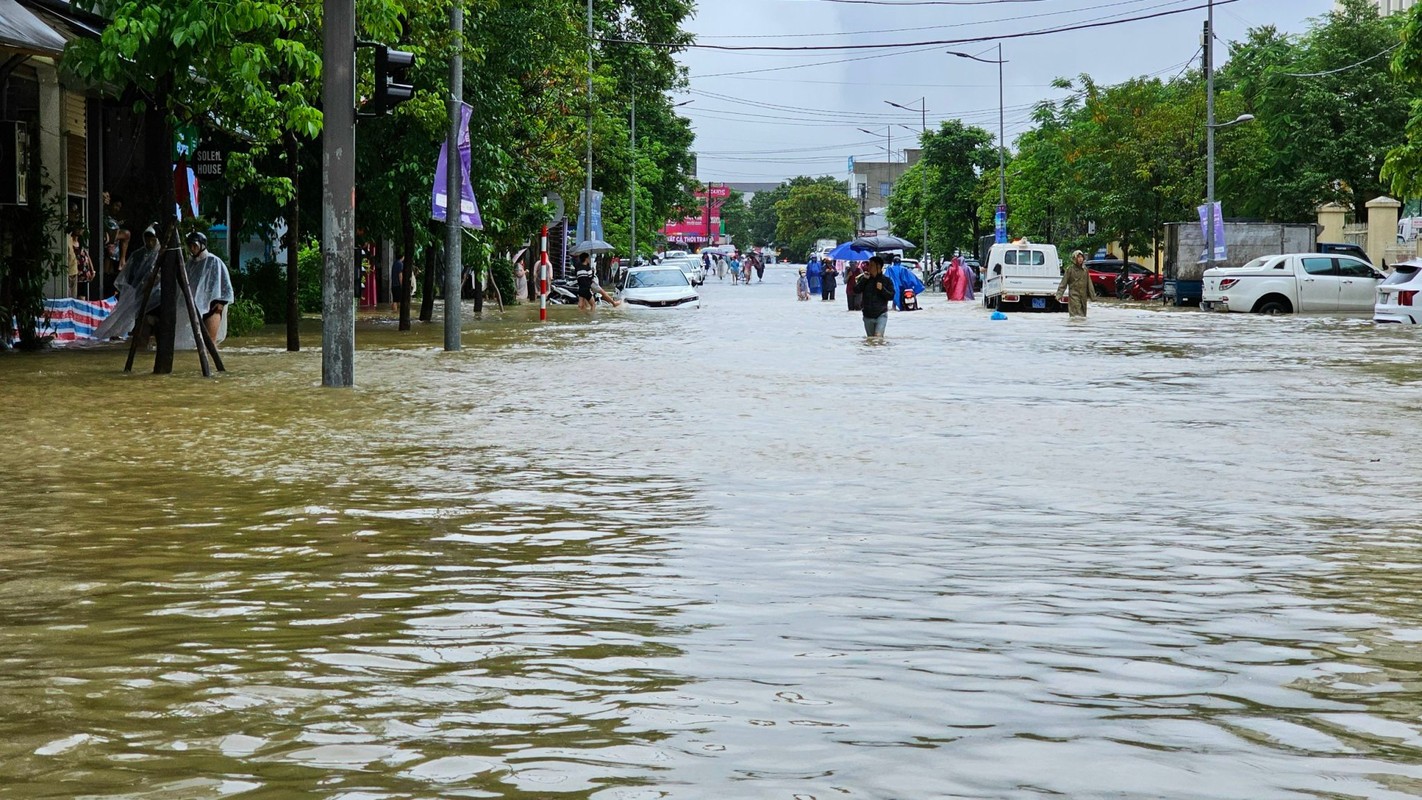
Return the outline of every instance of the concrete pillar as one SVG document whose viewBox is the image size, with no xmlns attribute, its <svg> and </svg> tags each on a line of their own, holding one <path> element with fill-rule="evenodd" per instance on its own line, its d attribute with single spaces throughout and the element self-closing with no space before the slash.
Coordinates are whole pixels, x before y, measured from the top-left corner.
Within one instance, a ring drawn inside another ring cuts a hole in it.
<svg viewBox="0 0 1422 800">
<path fill-rule="evenodd" d="M 1368 214 L 1367 252 L 1374 264 L 1380 265 L 1387 256 L 1388 249 L 1395 247 L 1399 211 L 1402 205 L 1398 200 L 1385 196 L 1381 196 L 1366 203 Z"/>
<path fill-rule="evenodd" d="M 61 262 L 68 246 L 67 225 L 66 181 L 63 134 L 63 97 L 55 66 L 47 59 L 35 59 L 34 63 L 39 85 L 39 138 L 40 162 L 43 168 L 39 186 L 30 188 L 31 201 L 49 204 L 51 217 L 60 221 L 52 235 L 52 251 L 61 254 Z M 68 297 L 67 272 L 62 272 L 50 284 L 46 293 L 48 297 Z"/>
<path fill-rule="evenodd" d="M 1317 207 L 1317 219 L 1320 227 L 1319 234 L 1319 241 L 1328 242 L 1344 242 L 1344 230 L 1348 208 L 1336 203 L 1329 203 Z"/>
</svg>

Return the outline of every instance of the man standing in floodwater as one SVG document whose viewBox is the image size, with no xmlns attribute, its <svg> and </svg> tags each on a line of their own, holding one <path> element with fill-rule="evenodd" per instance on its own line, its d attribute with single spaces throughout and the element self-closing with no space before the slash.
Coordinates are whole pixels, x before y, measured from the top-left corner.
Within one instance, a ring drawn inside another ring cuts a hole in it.
<svg viewBox="0 0 1422 800">
<path fill-rule="evenodd" d="M 1090 275 L 1084 266 L 1085 254 L 1080 250 L 1075 250 L 1072 257 L 1073 263 L 1067 267 L 1056 291 L 1058 301 L 1062 300 L 1063 291 L 1069 291 L 1068 301 L 1069 317 L 1085 319 L 1087 315 L 1088 298 L 1091 291 Z"/>
<path fill-rule="evenodd" d="M 893 281 L 884 274 L 882 257 L 874 256 L 867 261 L 865 273 L 859 276 L 856 283 L 855 293 L 862 299 L 861 309 L 866 336 L 872 339 L 882 339 L 885 333 L 888 317 L 888 306 L 894 300 L 895 292 Z"/>
</svg>

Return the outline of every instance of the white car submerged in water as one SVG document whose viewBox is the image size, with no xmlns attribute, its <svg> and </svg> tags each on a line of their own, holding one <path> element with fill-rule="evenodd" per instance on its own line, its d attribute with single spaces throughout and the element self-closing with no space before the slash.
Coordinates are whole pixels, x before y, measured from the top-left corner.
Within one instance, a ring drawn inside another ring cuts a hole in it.
<svg viewBox="0 0 1422 800">
<path fill-rule="evenodd" d="M 1395 264 L 1393 273 L 1377 287 L 1378 293 L 1373 320 L 1378 323 L 1422 324 L 1422 259 Z"/>
<path fill-rule="evenodd" d="M 619 299 L 628 308 L 654 308 L 659 309 L 700 307 L 700 297 L 685 273 L 679 267 L 662 265 L 640 267 L 628 270 L 619 289 Z"/>
</svg>

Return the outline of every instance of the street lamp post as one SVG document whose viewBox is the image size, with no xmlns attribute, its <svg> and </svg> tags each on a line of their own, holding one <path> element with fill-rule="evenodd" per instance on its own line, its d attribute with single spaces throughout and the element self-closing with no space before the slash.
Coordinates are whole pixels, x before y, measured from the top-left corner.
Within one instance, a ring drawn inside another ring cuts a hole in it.
<svg viewBox="0 0 1422 800">
<path fill-rule="evenodd" d="M 891 134 L 892 126 L 886 126 L 886 162 L 892 163 L 892 136 Z M 859 131 L 876 137 L 878 132 L 863 128 L 858 128 Z"/>
<path fill-rule="evenodd" d="M 885 100 L 886 103 L 893 107 L 908 111 L 919 110 L 921 115 L 920 165 L 921 183 L 921 197 L 920 201 L 922 221 L 922 236 L 920 244 L 920 252 L 926 265 L 928 260 L 927 255 L 928 231 L 928 207 L 927 174 L 923 149 L 926 138 L 926 96 L 919 99 L 920 108 L 916 109 L 891 101 Z"/>
<path fill-rule="evenodd" d="M 1215 131 L 1252 121 L 1254 116 L 1246 113 L 1229 122 L 1219 124 L 1215 123 L 1214 71 L 1213 67 L 1214 41 L 1213 8 L 1214 0 L 1209 1 L 1203 40 L 1203 60 L 1206 77 L 1206 110 L 1207 184 L 1205 226 L 1206 251 L 1205 256 L 1206 269 L 1212 267 L 1216 259 L 1215 196 L 1216 167 L 1215 160 Z"/>
<path fill-rule="evenodd" d="M 1005 188 L 1005 134 L 1004 73 L 1003 66 L 1006 62 L 1002 56 L 1002 47 L 1000 41 L 997 45 L 998 58 L 994 60 L 987 59 L 957 51 L 948 51 L 950 55 L 991 64 L 996 64 L 999 68 L 999 174 L 1000 181 L 999 208 L 1004 216 L 1004 226 L 1006 211 Z"/>
</svg>

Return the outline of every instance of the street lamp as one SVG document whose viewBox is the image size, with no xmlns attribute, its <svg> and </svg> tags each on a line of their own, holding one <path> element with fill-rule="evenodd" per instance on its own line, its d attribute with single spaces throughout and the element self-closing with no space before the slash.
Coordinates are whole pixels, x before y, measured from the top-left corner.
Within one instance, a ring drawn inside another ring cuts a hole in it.
<svg viewBox="0 0 1422 800">
<path fill-rule="evenodd" d="M 1205 123 L 1207 140 L 1207 185 L 1205 237 L 1206 241 L 1206 270 L 1213 266 L 1216 253 L 1215 228 L 1215 131 L 1251 121 L 1255 118 L 1250 114 L 1242 114 L 1230 123 L 1215 124 L 1214 81 L 1214 0 L 1209 0 L 1202 45 L 1206 83 L 1207 118 Z"/>
<path fill-rule="evenodd" d="M 994 60 L 987 59 L 957 51 L 948 51 L 949 55 L 990 64 L 996 64 L 999 68 L 999 165 L 1000 181 L 999 210 L 1003 215 L 1004 229 L 1006 220 L 1005 179 L 1005 115 L 1003 66 L 1006 62 L 1002 57 L 1002 46 L 1000 41 L 997 45 L 998 58 Z"/>
<path fill-rule="evenodd" d="M 927 173 L 922 150 L 926 136 L 926 96 L 919 99 L 920 108 L 916 109 L 888 100 L 883 101 L 893 107 L 907 111 L 919 110 L 921 117 L 920 162 L 921 186 L 921 196 L 920 201 L 922 220 L 922 238 L 920 244 L 920 253 L 926 266 L 928 261 L 927 252 L 928 230 L 928 220 Z"/>
<path fill-rule="evenodd" d="M 886 161 L 892 164 L 892 150 L 891 146 L 892 138 L 891 134 L 892 126 L 886 126 Z M 878 132 L 863 128 L 858 128 L 859 131 L 876 137 Z"/>
</svg>

